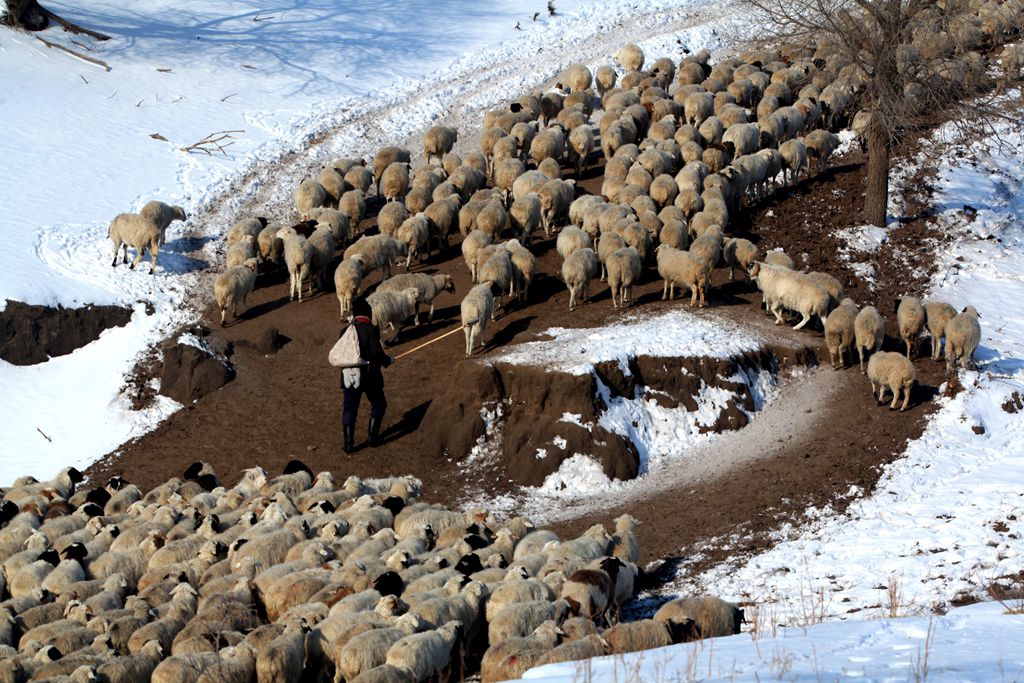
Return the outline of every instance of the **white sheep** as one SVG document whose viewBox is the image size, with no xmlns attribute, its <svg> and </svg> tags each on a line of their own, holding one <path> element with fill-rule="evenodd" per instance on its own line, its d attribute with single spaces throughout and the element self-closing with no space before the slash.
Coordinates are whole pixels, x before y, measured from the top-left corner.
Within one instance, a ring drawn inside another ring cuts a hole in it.
<svg viewBox="0 0 1024 683">
<path fill-rule="evenodd" d="M 558 125 L 546 128 L 536 135 L 529 144 L 529 157 L 537 165 L 549 158 L 559 162 L 565 154 L 566 144 L 566 138 L 564 130 Z"/>
<path fill-rule="evenodd" d="M 580 228 L 572 225 L 564 226 L 559 232 L 556 241 L 556 251 L 561 258 L 566 259 L 574 252 L 580 249 L 592 247 L 592 241 L 590 236 Z"/>
<path fill-rule="evenodd" d="M 269 226 L 262 229 L 258 234 L 257 241 L 260 259 L 263 261 L 278 264 L 282 260 L 284 248 L 283 241 L 277 236 L 278 228 Z"/>
<path fill-rule="evenodd" d="M 461 249 L 466 265 L 470 272 L 472 282 L 477 282 L 477 261 L 479 252 L 486 247 L 492 244 L 490 237 L 482 232 L 477 230 L 472 230 L 462 242 Z"/>
<path fill-rule="evenodd" d="M 426 207 L 424 213 L 427 217 L 431 236 L 437 238 L 439 251 L 446 250 L 449 245 L 449 236 L 457 226 L 460 206 L 458 194 L 451 194 L 445 197 L 435 198 L 433 202 Z"/>
<path fill-rule="evenodd" d="M 394 162 L 385 169 L 382 175 L 378 191 L 384 195 L 386 202 L 399 201 L 404 197 L 409 189 L 409 184 L 410 180 L 409 176 L 410 164 L 407 162 Z"/>
<path fill-rule="evenodd" d="M 313 209 L 326 206 L 329 198 L 328 194 L 324 187 L 316 180 L 311 178 L 307 178 L 300 183 L 294 194 L 295 206 L 302 220 L 308 220 Z"/>
<path fill-rule="evenodd" d="M 335 250 L 335 243 L 331 229 L 327 226 L 321 225 L 314 230 L 307 241 L 312 250 L 312 256 L 309 273 L 311 283 L 315 280 L 320 291 L 325 291 L 330 278 L 330 268 L 333 261 Z"/>
<path fill-rule="evenodd" d="M 796 185 L 799 181 L 800 174 L 803 169 L 807 167 L 808 162 L 806 145 L 804 141 L 800 139 L 794 139 L 783 142 L 779 147 L 779 153 L 781 154 L 783 163 L 783 179 L 786 184 Z"/>
<path fill-rule="evenodd" d="M 410 217 L 410 213 L 404 203 L 397 201 L 388 203 L 378 211 L 377 222 L 378 229 L 380 234 L 388 235 L 394 237 L 402 223 Z"/>
<path fill-rule="evenodd" d="M 406 614 L 396 620 L 394 626 L 376 629 L 355 635 L 340 648 L 335 657 L 336 672 L 334 677 L 335 683 L 355 680 L 361 673 L 382 665 L 386 664 L 388 652 L 393 645 L 403 638 L 416 632 L 423 624 L 414 614 Z"/>
<path fill-rule="evenodd" d="M 241 265 L 250 258 L 257 258 L 260 252 L 256 239 L 249 235 L 245 235 L 240 239 L 229 247 L 226 258 L 226 269 Z"/>
<path fill-rule="evenodd" d="M 933 301 L 924 305 L 927 321 L 927 328 L 931 337 L 932 351 L 931 358 L 938 361 L 942 348 L 942 339 L 945 335 L 945 329 L 949 321 L 957 315 L 956 309 L 948 303 Z"/>
<path fill-rule="evenodd" d="M 147 203 L 140 209 L 139 214 L 153 221 L 157 226 L 160 231 L 160 238 L 159 242 L 162 247 L 166 241 L 166 231 L 170 224 L 176 220 L 184 222 L 188 219 L 185 212 L 182 207 L 175 205 L 169 205 L 163 202 L 154 200 Z"/>
<path fill-rule="evenodd" d="M 552 650 L 535 662 L 536 666 L 561 662 L 569 662 L 589 659 L 595 657 L 600 657 L 608 654 L 609 648 L 607 642 L 597 634 L 591 634 L 562 644 Z"/>
<path fill-rule="evenodd" d="M 516 239 L 511 239 L 503 245 L 509 252 L 516 281 L 515 288 L 520 303 L 525 303 L 529 289 L 536 271 L 536 257 Z"/>
<path fill-rule="evenodd" d="M 256 258 L 250 258 L 241 265 L 233 267 L 218 276 L 214 283 L 214 296 L 221 314 L 221 325 L 224 327 L 227 309 L 231 308 L 233 317 L 237 319 L 239 315 L 238 310 L 239 305 L 245 306 L 247 297 L 254 287 L 256 279 L 256 271 L 258 264 Z"/>
<path fill-rule="evenodd" d="M 352 311 L 352 304 L 360 289 L 362 281 L 362 258 L 361 254 L 355 254 L 351 258 L 343 260 L 335 270 L 334 279 L 335 287 L 340 306 L 340 318 L 344 321 Z"/>
<path fill-rule="evenodd" d="M 760 262 L 754 262 L 750 271 L 751 276 L 764 294 L 765 300 L 770 302 L 770 309 L 776 318 L 776 324 L 783 324 L 785 320 L 782 315 L 783 308 L 799 312 L 802 320 L 796 324 L 793 329 L 801 329 L 813 316 L 817 316 L 823 325 L 828 312 L 829 302 L 829 294 L 805 275 L 788 269 Z"/>
<path fill-rule="evenodd" d="M 290 228 L 281 228 L 276 235 L 283 241 L 285 262 L 290 276 L 290 300 L 302 300 L 302 281 L 310 277 L 314 257 L 313 248 L 304 237 L 300 235 Z"/>
<path fill-rule="evenodd" d="M 429 129 L 424 136 L 423 142 L 424 156 L 428 164 L 431 162 L 432 157 L 437 156 L 439 163 L 444 155 L 451 151 L 457 141 L 458 133 L 456 129 L 450 127 L 436 126 Z"/>
<path fill-rule="evenodd" d="M 612 536 L 612 556 L 626 562 L 635 563 L 639 561 L 640 551 L 639 540 L 636 531 L 636 527 L 640 522 L 629 514 L 624 514 L 614 520 L 616 526 L 615 532 Z"/>
<path fill-rule="evenodd" d="M 947 372 L 952 372 L 958 362 L 963 367 L 974 369 L 975 365 L 974 355 L 980 342 L 981 334 L 979 319 L 981 314 L 972 306 L 966 306 L 963 311 L 948 322 L 945 327 L 946 344 L 945 355 Z"/>
<path fill-rule="evenodd" d="M 259 238 L 259 234 L 267 227 L 268 223 L 267 219 L 262 217 L 254 217 L 256 218 L 242 219 L 235 223 L 228 231 L 225 235 L 225 243 L 229 246 L 235 243 L 247 235 Z"/>
<path fill-rule="evenodd" d="M 691 292 L 691 306 L 698 305 L 698 296 L 700 308 L 705 305 L 705 287 L 711 268 L 707 259 L 696 253 L 676 249 L 666 244 L 660 244 L 656 250 L 657 269 L 660 276 L 664 279 L 662 300 L 674 299 L 675 285 L 686 286 Z"/>
<path fill-rule="evenodd" d="M 373 185 L 375 175 L 366 167 L 357 165 L 353 167 L 345 174 L 344 179 L 346 186 L 359 191 L 365 196 Z M 339 207 L 341 203 L 341 199 L 339 199 Z"/>
<path fill-rule="evenodd" d="M 645 619 L 634 622 L 617 624 L 604 631 L 601 636 L 608 644 L 610 654 L 624 654 L 662 647 L 698 639 L 699 635 L 692 620 L 682 623 L 666 620 Z"/>
<path fill-rule="evenodd" d="M 893 400 L 889 408 L 894 410 L 902 391 L 904 398 L 900 411 L 905 411 L 909 400 L 911 391 L 916 381 L 916 372 L 911 361 L 900 353 L 879 351 L 872 355 L 867 365 L 867 375 L 871 385 L 873 395 L 878 384 L 878 400 L 881 404 L 887 387 L 893 394 Z"/>
<path fill-rule="evenodd" d="M 428 217 L 421 213 L 410 217 L 402 223 L 395 236 L 398 241 L 404 243 L 407 254 L 405 266 L 406 270 L 410 268 L 412 257 L 417 256 L 422 260 L 421 251 L 425 249 L 429 258 L 429 240 L 430 234 Z"/>
<path fill-rule="evenodd" d="M 398 338 L 400 327 L 403 322 L 416 315 L 418 306 L 419 290 L 413 286 L 400 291 L 376 291 L 367 297 L 367 301 L 370 305 L 372 310 L 372 322 L 383 330 L 386 326 L 395 329 L 395 335 L 391 338 L 392 343 Z"/>
<path fill-rule="evenodd" d="M 793 260 L 780 249 L 776 249 L 766 253 L 764 261 L 768 264 L 787 268 L 791 270 L 795 268 L 795 264 Z"/>
<path fill-rule="evenodd" d="M 598 67 L 595 73 L 595 86 L 603 100 L 606 93 L 615 87 L 617 78 L 617 74 L 613 68 L 607 65 L 603 65 Z"/>
<path fill-rule="evenodd" d="M 365 193 L 359 189 L 353 189 L 344 193 L 339 201 L 338 210 L 342 213 L 348 216 L 350 234 L 355 234 L 357 231 L 361 222 L 366 214 L 366 208 Z"/>
<path fill-rule="evenodd" d="M 829 314 L 824 323 L 824 335 L 833 368 L 837 370 L 837 358 L 840 362 L 842 367 L 846 368 L 846 353 L 855 344 L 855 321 L 859 311 L 853 300 L 846 298 L 833 310 Z"/>
<path fill-rule="evenodd" d="M 643 51 L 638 45 L 630 43 L 624 46 L 617 51 L 614 58 L 620 63 L 627 72 L 640 71 L 643 67 L 645 56 Z"/>
<path fill-rule="evenodd" d="M 259 649 L 256 661 L 257 682 L 264 683 L 280 681 L 298 681 L 302 674 L 306 658 L 306 634 L 309 628 L 304 621 L 298 624 L 289 624 L 281 634 Z"/>
<path fill-rule="evenodd" d="M 512 203 L 509 212 L 513 228 L 518 235 L 518 239 L 525 245 L 529 245 L 532 240 L 532 233 L 543 226 L 542 203 L 539 195 L 535 193 L 529 193 L 524 196 L 516 199 Z"/>
<path fill-rule="evenodd" d="M 632 287 L 639 279 L 642 268 L 642 264 L 639 253 L 632 247 L 628 247 L 614 251 L 606 259 L 607 277 L 614 309 L 620 305 L 624 307 L 628 306 L 631 300 Z"/>
<path fill-rule="evenodd" d="M 492 282 L 487 281 L 473 287 L 463 300 L 460 307 L 462 325 L 465 333 L 467 358 L 472 355 L 472 350 L 476 345 L 476 340 L 479 339 L 481 347 L 486 345 L 486 331 L 487 321 L 492 317 L 494 306 L 494 301 L 491 289 Z"/>
<path fill-rule="evenodd" d="M 738 634 L 745 619 L 743 610 L 733 604 L 713 596 L 707 596 L 698 598 L 681 598 L 668 602 L 658 609 L 653 618 L 657 621 L 668 621 L 683 625 L 689 621 L 695 624 L 700 638 L 708 638 Z"/>
<path fill-rule="evenodd" d="M 407 254 L 406 244 L 392 237 L 379 235 L 364 236 L 348 247 L 343 254 L 344 259 L 349 259 L 354 255 L 359 253 L 362 257 L 363 275 L 364 279 L 370 272 L 379 268 L 382 270 L 382 281 L 388 279 L 391 275 L 391 266 L 396 259 Z"/>
<path fill-rule="evenodd" d="M 122 213 L 115 217 L 111 222 L 108 229 L 108 237 L 115 243 L 115 249 L 112 265 L 116 267 L 118 252 L 124 246 L 123 262 L 128 263 L 127 253 L 129 246 L 137 250 L 137 255 L 129 268 L 133 270 L 143 257 L 145 250 L 148 249 L 151 257 L 151 267 L 150 274 L 154 273 L 160 245 L 160 230 L 156 223 L 152 220 L 138 214 Z"/>
<path fill-rule="evenodd" d="M 388 650 L 386 664 L 410 673 L 415 681 L 423 681 L 440 675 L 449 668 L 452 658 L 452 651 L 460 635 L 463 624 L 457 620 L 448 622 L 438 629 L 407 636 L 399 640 Z"/>
<path fill-rule="evenodd" d="M 376 292 L 391 291 L 401 291 L 411 287 L 417 289 L 418 293 L 415 318 L 415 326 L 420 324 L 418 311 L 419 305 L 429 305 L 428 321 L 432 320 L 434 309 L 434 300 L 443 290 L 453 294 L 455 290 L 453 281 L 450 275 L 441 273 L 433 275 L 418 273 L 416 274 L 399 274 L 381 283 L 377 288 Z"/>
<path fill-rule="evenodd" d="M 573 311 L 578 301 L 583 302 L 589 300 L 589 285 L 591 280 L 599 274 L 599 266 L 596 253 L 588 246 L 574 251 L 564 261 L 561 272 L 563 280 L 569 289 L 569 310 Z"/>
<path fill-rule="evenodd" d="M 804 138 L 809 165 L 816 166 L 816 172 L 821 173 L 827 165 L 829 159 L 833 153 L 839 146 L 839 139 L 837 135 L 825 130 L 818 129 L 807 134 Z"/>
<path fill-rule="evenodd" d="M 830 300 L 830 308 L 838 305 L 845 297 L 844 288 L 841 282 L 835 277 L 827 273 L 819 272 L 810 272 L 805 275 L 829 294 Z"/>
<path fill-rule="evenodd" d="M 344 174 L 332 166 L 328 165 L 322 170 L 317 179 L 328 195 L 328 204 L 336 207 L 342 194 L 348 189 L 344 179 Z"/>
<path fill-rule="evenodd" d="M 515 297 L 515 287 L 517 279 L 512 265 L 510 252 L 496 245 L 493 252 L 482 262 L 478 261 L 477 277 L 482 281 L 489 281 L 499 290 L 492 311 L 492 321 L 497 308 L 501 306 L 501 300 L 505 293 Z"/>
<path fill-rule="evenodd" d="M 920 300 L 916 297 L 907 296 L 900 299 L 896 314 L 900 337 L 905 342 L 907 349 L 907 358 L 911 358 L 912 350 L 916 351 L 918 338 L 925 326 L 926 320 L 926 312 Z"/>
<path fill-rule="evenodd" d="M 558 645 L 562 632 L 555 621 L 549 620 L 538 626 L 529 636 L 509 638 L 497 642 L 493 641 L 491 646 L 485 653 L 481 662 L 480 674 L 482 683 L 492 683 L 520 678 L 526 670 L 531 668 L 544 656 Z"/>
<path fill-rule="evenodd" d="M 577 179 L 581 177 L 587 161 L 595 146 L 595 140 L 593 130 L 590 125 L 580 125 L 571 130 L 569 136 L 569 150 L 570 160 L 575 167 Z"/>
<path fill-rule="evenodd" d="M 721 141 L 724 147 L 731 152 L 734 157 L 752 154 L 758 150 L 760 143 L 760 132 L 757 124 L 749 123 L 737 123 L 728 127 L 722 135 Z"/>
<path fill-rule="evenodd" d="M 546 600 L 534 600 L 523 602 L 514 602 L 506 605 L 488 621 L 488 641 L 493 644 L 511 638 L 517 638 L 526 637 L 546 621 L 553 621 L 558 624 L 567 616 L 569 609 L 569 604 L 563 600 L 554 601 Z"/>
<path fill-rule="evenodd" d="M 749 282 L 749 274 L 748 270 L 753 263 L 760 256 L 757 248 L 751 241 L 741 238 L 731 238 L 726 240 L 723 246 L 723 254 L 725 262 L 729 265 L 730 273 L 730 281 L 735 281 L 734 269 L 739 268 Z"/>
<path fill-rule="evenodd" d="M 380 192 L 380 185 L 382 176 L 386 168 L 391 164 L 397 162 L 411 162 L 411 154 L 408 150 L 392 146 L 387 146 L 378 150 L 373 160 L 373 176 L 377 184 L 376 191 L 379 196 Z"/>
<path fill-rule="evenodd" d="M 885 336 L 884 331 L 885 327 L 883 318 L 874 306 L 865 306 L 856 316 L 854 325 L 855 341 L 860 361 L 860 365 L 862 373 L 866 372 L 864 365 L 864 351 L 873 353 L 880 350 Z"/>
</svg>

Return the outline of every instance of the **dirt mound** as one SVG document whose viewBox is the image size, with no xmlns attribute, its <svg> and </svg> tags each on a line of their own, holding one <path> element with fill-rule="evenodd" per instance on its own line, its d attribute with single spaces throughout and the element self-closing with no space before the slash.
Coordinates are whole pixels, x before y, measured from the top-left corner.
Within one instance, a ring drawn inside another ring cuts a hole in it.
<svg viewBox="0 0 1024 683">
<path fill-rule="evenodd" d="M 165 348 L 163 354 L 163 367 L 161 376 L 160 393 L 186 405 L 191 403 L 224 386 L 235 377 L 234 369 L 227 361 L 208 350 L 200 348 L 192 344 L 179 342 Z"/>
<path fill-rule="evenodd" d="M 0 314 L 0 358 L 12 364 L 21 366 L 42 363 L 52 357 L 65 355 L 94 341 L 107 329 L 126 325 L 131 320 L 132 310 L 126 307 L 89 305 L 79 308 L 50 307 L 26 304 L 8 299 L 6 307 Z"/>
</svg>

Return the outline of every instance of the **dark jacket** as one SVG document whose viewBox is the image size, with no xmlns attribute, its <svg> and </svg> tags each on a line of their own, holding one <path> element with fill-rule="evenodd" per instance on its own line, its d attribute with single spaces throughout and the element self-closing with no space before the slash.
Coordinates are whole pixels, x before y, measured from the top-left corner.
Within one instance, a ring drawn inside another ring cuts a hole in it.
<svg viewBox="0 0 1024 683">
<path fill-rule="evenodd" d="M 384 351 L 378 326 L 374 325 L 367 316 L 355 316 L 351 324 L 356 326 L 356 331 L 359 341 L 360 355 L 368 364 L 364 374 L 364 378 L 369 375 L 379 375 L 381 368 L 389 366 L 392 361 L 391 357 Z"/>
</svg>

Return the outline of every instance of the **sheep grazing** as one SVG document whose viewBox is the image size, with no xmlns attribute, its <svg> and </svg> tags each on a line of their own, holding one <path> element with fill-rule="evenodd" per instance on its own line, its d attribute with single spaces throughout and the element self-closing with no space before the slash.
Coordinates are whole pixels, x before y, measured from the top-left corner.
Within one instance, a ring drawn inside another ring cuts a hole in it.
<svg viewBox="0 0 1024 683">
<path fill-rule="evenodd" d="M 854 322 L 855 344 L 859 355 L 861 371 L 865 374 L 864 361 L 864 355 L 865 351 L 873 353 L 881 349 L 884 338 L 884 319 L 874 306 L 866 306 L 857 315 Z"/>
<path fill-rule="evenodd" d="M 258 263 L 255 258 L 250 258 L 242 265 L 233 267 L 218 276 L 214 283 L 214 296 L 221 314 L 221 326 L 225 325 L 226 312 L 230 306 L 233 316 L 237 321 L 239 315 L 238 310 L 239 305 L 245 306 L 247 297 L 255 285 Z"/>
<path fill-rule="evenodd" d="M 367 301 L 370 305 L 372 310 L 372 322 L 382 329 L 389 326 L 395 329 L 395 334 L 389 342 L 394 343 L 399 335 L 399 330 L 402 323 L 417 314 L 418 307 L 419 291 L 416 287 L 410 287 L 399 291 L 376 291 L 367 297 Z"/>
<path fill-rule="evenodd" d="M 326 206 L 329 198 L 328 194 L 324 187 L 316 180 L 311 178 L 307 178 L 300 183 L 294 194 L 295 206 L 302 220 L 307 220 L 311 217 L 310 213 L 313 209 Z"/>
<path fill-rule="evenodd" d="M 486 345 L 486 328 L 488 320 L 492 317 L 494 306 L 494 301 L 491 289 L 492 282 L 487 281 L 473 287 L 463 300 L 460 307 L 462 325 L 465 333 L 466 345 L 466 356 L 470 357 L 478 339 L 481 346 Z"/>
<path fill-rule="evenodd" d="M 945 335 L 945 329 L 949 321 L 957 315 L 956 309 L 948 303 L 942 302 L 930 302 L 924 305 L 927 322 L 927 328 L 931 337 L 932 352 L 930 357 L 934 360 L 939 360 L 942 349 L 942 339 Z"/>
<path fill-rule="evenodd" d="M 878 400 L 881 404 L 887 388 L 894 394 L 890 409 L 895 409 L 901 392 L 903 392 L 904 398 L 900 411 L 906 410 L 910 397 L 911 390 L 916 382 L 916 372 L 911 361 L 900 353 L 879 351 L 872 355 L 867 365 L 867 375 L 871 385 L 873 396 L 877 385 L 878 389 Z"/>
<path fill-rule="evenodd" d="M 134 269 L 142 259 L 147 248 L 151 258 L 151 266 L 150 275 L 155 272 L 156 262 L 160 244 L 160 229 L 154 221 L 139 214 L 123 213 L 115 217 L 111 222 L 108 229 L 108 237 L 115 243 L 115 249 L 112 266 L 116 267 L 118 252 L 124 246 L 123 263 L 129 262 L 127 254 L 129 246 L 137 250 L 137 256 L 132 262 L 130 269 Z"/>
<path fill-rule="evenodd" d="M 723 256 L 730 269 L 730 282 L 735 280 L 734 272 L 735 268 L 739 268 L 749 283 L 749 269 L 759 256 L 758 248 L 750 241 L 742 238 L 730 238 L 723 244 Z"/>
<path fill-rule="evenodd" d="M 490 237 L 481 231 L 473 230 L 466 237 L 462 242 L 461 249 L 466 265 L 470 272 L 472 282 L 478 282 L 477 271 L 477 262 L 479 253 L 484 249 L 492 244 Z"/>
<path fill-rule="evenodd" d="M 451 276 L 447 274 L 428 275 L 419 273 L 417 274 L 403 274 L 397 275 L 381 283 L 377 288 L 377 292 L 406 290 L 411 287 L 417 289 L 418 293 L 415 318 L 415 326 L 420 324 L 418 310 L 420 304 L 429 305 L 428 321 L 432 320 L 434 309 L 434 299 L 443 291 L 454 293 L 455 289 Z"/>
<path fill-rule="evenodd" d="M 436 156 L 439 163 L 445 154 L 451 152 L 457 140 L 458 134 L 457 130 L 450 127 L 436 126 L 429 129 L 425 135 L 423 141 L 424 156 L 428 165 L 431 161 L 432 157 Z"/>
<path fill-rule="evenodd" d="M 645 56 L 642 49 L 637 44 L 627 44 L 618 50 L 614 58 L 620 63 L 627 72 L 639 72 L 643 67 Z"/>
<path fill-rule="evenodd" d="M 157 201 L 150 201 L 140 209 L 139 214 L 149 219 L 155 223 L 160 231 L 160 236 L 159 243 L 162 247 L 166 241 L 166 231 L 170 224 L 176 220 L 184 222 L 188 219 L 185 212 L 182 207 L 175 205 L 169 205 L 163 202 Z"/>
<path fill-rule="evenodd" d="M 857 306 L 853 300 L 846 298 L 827 317 L 824 324 L 824 333 L 826 345 L 829 351 L 833 369 L 840 369 L 837 365 L 837 358 L 840 362 L 842 367 L 846 368 L 846 352 L 850 350 L 855 341 L 855 321 L 858 314 Z"/>
<path fill-rule="evenodd" d="M 801 329 L 813 316 L 817 316 L 823 325 L 828 312 L 829 302 L 829 294 L 805 275 L 792 270 L 760 262 L 754 262 L 749 273 L 763 293 L 765 301 L 770 303 L 770 310 L 776 317 L 776 324 L 784 324 L 785 320 L 782 315 L 782 309 L 797 311 L 801 316 L 801 320 L 792 329 Z"/>
<path fill-rule="evenodd" d="M 562 277 L 569 290 L 569 311 L 573 310 L 578 302 L 584 302 L 589 300 L 589 284 L 592 279 L 597 276 L 599 266 L 597 256 L 591 248 L 585 247 L 572 252 L 565 260 L 562 267 Z"/>
<path fill-rule="evenodd" d="M 492 311 L 492 321 L 497 308 L 501 306 L 501 298 L 506 292 L 514 296 L 516 279 L 509 251 L 498 246 L 489 247 L 493 252 L 483 260 L 478 260 L 478 278 L 482 281 L 489 281 L 499 290 Z"/>
<path fill-rule="evenodd" d="M 407 162 L 396 162 L 389 165 L 382 174 L 379 191 L 384 195 L 386 202 L 399 201 L 405 196 L 409 189 L 410 177 L 409 178 L 410 164 Z"/>
<path fill-rule="evenodd" d="M 660 608 L 652 618 L 656 621 L 668 621 L 680 624 L 692 622 L 700 639 L 738 634 L 745 620 L 743 610 L 731 603 L 712 596 L 706 596 L 699 598 L 681 598 L 668 602 Z"/>
<path fill-rule="evenodd" d="M 394 202 L 390 202 L 380 209 L 377 216 L 378 233 L 394 237 L 402 223 L 409 218 L 411 214 L 405 205 L 399 201 Z"/>
<path fill-rule="evenodd" d="M 819 129 L 807 134 L 804 138 L 809 165 L 816 166 L 816 173 L 822 173 L 827 166 L 828 160 L 839 145 L 839 140 L 838 136 L 828 131 Z"/>
<path fill-rule="evenodd" d="M 900 337 L 906 345 L 907 358 L 912 358 L 912 350 L 916 351 L 918 337 L 925 327 L 926 319 L 926 312 L 921 302 L 917 297 L 908 296 L 900 298 L 896 311 L 897 321 Z"/>
<path fill-rule="evenodd" d="M 352 312 L 353 299 L 357 296 L 361 286 L 363 272 L 361 255 L 357 254 L 342 261 L 335 270 L 334 279 L 335 287 L 340 306 L 340 317 L 343 322 Z"/>
<path fill-rule="evenodd" d="M 656 250 L 656 255 L 658 274 L 664 279 L 662 300 L 674 299 L 675 285 L 686 286 L 691 292 L 691 306 L 698 305 L 698 296 L 700 308 L 705 305 L 705 284 L 710 272 L 710 267 L 708 261 L 700 256 L 690 252 L 679 250 L 662 243 Z"/>
<path fill-rule="evenodd" d="M 354 189 L 344 193 L 339 201 L 338 210 L 347 216 L 350 232 L 355 233 L 366 214 L 365 193 L 359 189 Z"/>
<path fill-rule="evenodd" d="M 981 314 L 972 306 L 967 306 L 957 315 L 948 322 L 945 327 L 946 344 L 945 355 L 947 372 L 952 373 L 957 363 L 964 367 L 975 369 L 975 362 L 974 355 L 980 342 L 981 334 L 979 319 Z"/>
<path fill-rule="evenodd" d="M 612 252 L 606 259 L 607 277 L 614 309 L 620 305 L 624 307 L 628 306 L 631 300 L 632 287 L 639 279 L 642 268 L 642 264 L 639 253 L 632 246 Z"/>
</svg>

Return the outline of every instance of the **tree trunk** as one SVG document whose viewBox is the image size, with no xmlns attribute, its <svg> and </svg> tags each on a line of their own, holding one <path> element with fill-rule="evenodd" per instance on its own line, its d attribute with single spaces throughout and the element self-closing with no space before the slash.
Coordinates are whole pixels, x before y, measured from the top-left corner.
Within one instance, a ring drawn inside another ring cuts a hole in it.
<svg viewBox="0 0 1024 683">
<path fill-rule="evenodd" d="M 49 23 L 47 12 L 38 4 L 37 0 L 5 0 L 5 14 L 4 21 L 12 26 L 32 31 L 40 31 L 46 28 Z"/>
<path fill-rule="evenodd" d="M 868 150 L 868 156 L 867 183 L 864 207 L 864 219 L 869 223 L 879 227 L 885 227 L 886 223 L 888 200 L 890 156 L 890 138 L 886 133 L 884 127 L 878 120 L 879 116 L 873 116 L 867 132 Z"/>
</svg>

